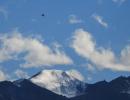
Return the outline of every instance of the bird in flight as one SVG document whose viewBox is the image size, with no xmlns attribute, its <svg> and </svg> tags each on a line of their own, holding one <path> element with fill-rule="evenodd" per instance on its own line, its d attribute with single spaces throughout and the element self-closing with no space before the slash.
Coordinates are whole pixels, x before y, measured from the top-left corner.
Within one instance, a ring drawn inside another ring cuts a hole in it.
<svg viewBox="0 0 130 100">
<path fill-rule="evenodd" d="M 41 16 L 45 16 L 45 14 L 43 12 Z"/>
</svg>

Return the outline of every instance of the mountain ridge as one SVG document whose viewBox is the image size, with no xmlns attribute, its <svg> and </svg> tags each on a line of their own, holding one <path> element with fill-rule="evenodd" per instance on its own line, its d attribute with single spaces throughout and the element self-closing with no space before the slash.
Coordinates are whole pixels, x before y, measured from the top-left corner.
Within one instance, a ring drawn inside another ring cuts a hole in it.
<svg viewBox="0 0 130 100">
<path fill-rule="evenodd" d="M 104 80 L 105 81 L 100 81 L 93 84 L 88 84 L 87 82 L 87 88 L 85 90 L 84 94 L 69 98 L 65 97 L 66 96 L 59 95 L 45 88 L 39 86 L 30 81 L 30 79 L 22 79 L 11 82 L 12 81 L 6 81 L 0 82 L 0 100 L 45 100 L 43 99 L 48 100 L 130 100 L 130 95 L 129 90 L 130 92 L 130 76 L 127 77 L 121 76 L 117 78 L 116 78 L 111 81 L 108 82 Z"/>
</svg>

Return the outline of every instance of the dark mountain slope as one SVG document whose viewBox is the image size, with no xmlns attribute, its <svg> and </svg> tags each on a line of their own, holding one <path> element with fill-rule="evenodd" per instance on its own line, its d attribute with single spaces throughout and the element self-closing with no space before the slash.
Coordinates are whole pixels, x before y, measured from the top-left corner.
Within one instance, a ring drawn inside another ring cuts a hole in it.
<svg viewBox="0 0 130 100">
<path fill-rule="evenodd" d="M 130 92 L 129 94 L 130 88 L 130 77 L 120 77 L 116 79 L 111 81 L 112 82 L 108 82 L 104 81 L 98 82 L 94 84 L 89 85 L 87 89 L 86 88 L 86 93 L 84 95 L 73 98 L 70 99 L 73 100 L 130 100 Z"/>
<path fill-rule="evenodd" d="M 84 94 L 80 96 L 78 96 L 71 98 L 67 98 L 56 94 L 44 88 L 38 86 L 34 84 L 29 80 L 25 79 L 18 80 L 13 82 L 6 81 L 2 82 L 0 82 L 0 100 L 130 100 L 130 77 L 119 77 L 109 82 L 104 81 L 98 82 L 94 84 L 88 84 L 88 85 Z"/>
<path fill-rule="evenodd" d="M 15 81 L 14 83 L 6 81 L 0 83 L 0 100 L 68 100 L 65 97 L 61 96 L 58 95 L 52 92 L 42 88 L 34 84 L 29 81 L 24 79 L 25 80 L 23 80 L 19 82 L 20 81 Z"/>
</svg>

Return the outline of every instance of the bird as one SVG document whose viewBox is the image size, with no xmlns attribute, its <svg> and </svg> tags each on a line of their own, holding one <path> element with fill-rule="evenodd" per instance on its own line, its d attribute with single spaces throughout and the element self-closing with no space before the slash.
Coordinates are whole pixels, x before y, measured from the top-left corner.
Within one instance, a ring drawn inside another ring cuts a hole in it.
<svg viewBox="0 0 130 100">
<path fill-rule="evenodd" d="M 45 16 L 45 14 L 43 12 L 41 16 Z"/>
</svg>

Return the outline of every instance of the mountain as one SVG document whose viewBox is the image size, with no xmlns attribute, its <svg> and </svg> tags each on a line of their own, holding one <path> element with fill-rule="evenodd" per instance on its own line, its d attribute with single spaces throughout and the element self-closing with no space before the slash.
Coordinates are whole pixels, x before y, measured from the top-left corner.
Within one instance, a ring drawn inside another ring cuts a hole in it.
<svg viewBox="0 0 130 100">
<path fill-rule="evenodd" d="M 31 78 L 30 79 L 33 83 L 39 86 L 47 89 L 54 92 L 55 93 L 59 95 L 65 96 L 69 98 L 81 95 L 84 93 L 87 86 L 87 84 L 79 79 L 79 78 L 74 76 L 72 73 L 72 71 L 68 71 L 64 72 L 66 71 L 56 70 L 44 70 L 35 75 Z"/>
<path fill-rule="evenodd" d="M 129 77 L 125 77 L 121 76 L 115 79 L 110 82 L 110 87 L 114 89 L 114 91 L 122 93 L 125 93 L 130 95 L 130 75 Z"/>
<path fill-rule="evenodd" d="M 77 97 L 71 98 L 71 100 L 130 100 L 130 77 L 119 77 L 109 82 L 105 81 L 101 81 L 94 84 L 91 84 L 87 87 L 86 92 L 86 93 L 82 95 Z"/>
<path fill-rule="evenodd" d="M 17 80 L 13 82 L 7 81 L 0 82 L 0 100 L 130 100 L 130 77 L 124 77 L 122 76 L 115 79 L 109 82 L 105 81 L 106 80 L 102 81 L 92 84 L 87 84 L 87 88 L 86 86 L 85 89 L 84 93 L 81 94 L 83 95 L 77 95 L 74 97 L 68 98 L 64 96 L 58 94 L 51 91 L 46 88 L 40 86 L 36 84 L 31 81 L 32 78 L 40 77 L 42 77 L 38 75 L 42 75 L 43 71 L 35 75 L 29 79 L 23 79 Z M 73 76 L 74 75 L 68 74 L 71 76 L 61 75 L 64 77 L 69 77 L 69 78 Z M 71 84 L 69 88 L 73 87 L 72 84 Z M 56 71 L 55 74 L 53 75 L 55 78 Z M 52 81 L 52 86 L 54 84 Z M 62 72 L 62 73 L 66 74 L 67 72 L 66 73 Z M 45 77 L 48 78 L 52 78 L 50 77 Z M 51 84 L 51 83 L 49 84 L 50 86 Z M 75 82 L 77 82 L 76 80 Z M 73 84 L 75 84 L 74 82 Z M 59 73 L 58 74 L 59 76 Z"/>
<path fill-rule="evenodd" d="M 67 100 L 67 98 L 57 95 L 54 93 L 50 91 L 40 87 L 34 84 L 28 80 L 24 79 L 20 80 L 18 80 L 14 82 L 5 81 L 0 83 L 0 100 L 45 100 L 43 99 L 48 100 Z"/>
</svg>

